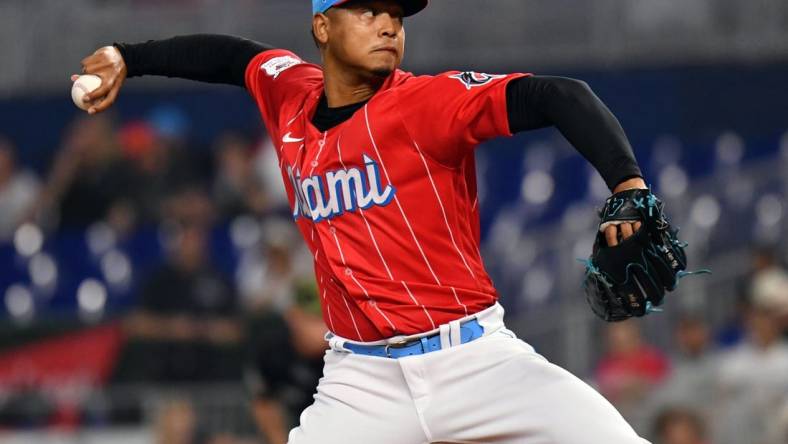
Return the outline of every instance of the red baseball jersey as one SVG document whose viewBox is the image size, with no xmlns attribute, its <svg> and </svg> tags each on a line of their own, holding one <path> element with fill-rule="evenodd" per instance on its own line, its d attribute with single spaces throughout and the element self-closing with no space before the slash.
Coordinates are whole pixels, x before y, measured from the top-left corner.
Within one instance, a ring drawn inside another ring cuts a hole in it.
<svg viewBox="0 0 788 444">
<path fill-rule="evenodd" d="M 278 150 L 277 155 L 294 219 L 314 257 L 314 265 L 325 322 L 334 334 L 357 341 L 373 341 L 401 334 L 420 333 L 491 306 L 498 297 L 484 266 L 479 249 L 479 220 L 474 147 L 482 141 L 509 134 L 505 90 L 507 81 L 527 74 L 493 75 L 470 72 L 450 72 L 435 76 L 417 76 L 397 69 L 367 103 L 346 121 L 322 133 L 311 123 L 324 87 L 322 69 L 285 50 L 269 50 L 255 57 L 246 70 L 246 86 L 257 102 L 269 134 Z"/>
</svg>

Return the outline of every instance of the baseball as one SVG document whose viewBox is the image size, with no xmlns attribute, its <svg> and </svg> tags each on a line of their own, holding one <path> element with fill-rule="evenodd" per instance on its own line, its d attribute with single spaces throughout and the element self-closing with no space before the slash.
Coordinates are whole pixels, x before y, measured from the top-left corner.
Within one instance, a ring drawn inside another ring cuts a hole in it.
<svg viewBox="0 0 788 444">
<path fill-rule="evenodd" d="M 87 110 L 93 105 L 90 103 L 83 102 L 83 97 L 89 93 L 100 87 L 102 82 L 101 78 L 95 75 L 82 75 L 73 83 L 71 93 L 72 99 L 76 106 L 83 110 Z"/>
</svg>

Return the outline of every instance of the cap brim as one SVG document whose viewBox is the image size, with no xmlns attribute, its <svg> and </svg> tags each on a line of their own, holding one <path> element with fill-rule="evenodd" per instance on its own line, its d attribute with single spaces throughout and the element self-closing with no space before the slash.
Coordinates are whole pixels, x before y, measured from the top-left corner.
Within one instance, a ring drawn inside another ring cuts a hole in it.
<svg viewBox="0 0 788 444">
<path fill-rule="evenodd" d="M 402 5 L 405 17 L 414 15 L 424 9 L 428 6 L 428 0 L 397 0 Z M 339 6 L 352 0 L 343 0 L 335 3 L 333 6 Z"/>
<path fill-rule="evenodd" d="M 402 4 L 404 12 L 404 16 L 411 16 L 419 12 L 424 9 L 428 6 L 428 0 L 400 0 L 399 2 Z"/>
</svg>

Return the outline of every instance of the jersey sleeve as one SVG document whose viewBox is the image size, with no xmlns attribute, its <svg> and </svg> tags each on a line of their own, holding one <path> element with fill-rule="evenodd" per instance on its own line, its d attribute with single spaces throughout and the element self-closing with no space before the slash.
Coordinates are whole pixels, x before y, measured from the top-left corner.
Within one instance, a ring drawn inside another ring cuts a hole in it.
<svg viewBox="0 0 788 444">
<path fill-rule="evenodd" d="M 279 120 L 282 110 L 288 106 L 296 106 L 316 84 L 321 83 L 323 78 L 322 69 L 318 66 L 304 61 L 295 54 L 286 50 L 276 49 L 262 52 L 253 58 L 246 68 L 245 79 L 246 87 L 259 107 L 269 131 L 277 131 L 279 127 Z"/>
<path fill-rule="evenodd" d="M 409 133 L 420 150 L 428 154 L 435 160 L 449 166 L 457 166 L 478 144 L 496 137 L 512 135 L 509 128 L 506 99 L 506 85 L 513 79 L 530 75 L 522 73 L 495 75 L 472 72 L 459 72 L 453 71 L 434 76 L 415 77 L 399 90 L 398 105 L 402 118 Z"/>
</svg>

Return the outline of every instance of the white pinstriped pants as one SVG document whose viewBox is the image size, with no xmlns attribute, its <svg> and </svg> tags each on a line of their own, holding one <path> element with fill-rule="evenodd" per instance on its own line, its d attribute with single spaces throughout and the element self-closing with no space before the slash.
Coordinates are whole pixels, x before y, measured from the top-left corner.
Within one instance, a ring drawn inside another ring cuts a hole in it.
<svg viewBox="0 0 788 444">
<path fill-rule="evenodd" d="M 342 352 L 343 338 L 333 337 L 330 342 L 332 348 L 326 352 L 324 374 L 318 385 L 314 403 L 302 413 L 299 426 L 290 431 L 289 444 L 410 444 L 443 443 L 558 444 L 643 444 L 649 442 L 638 436 L 609 402 L 582 381 L 561 368 L 550 363 L 503 326 L 503 307 L 496 305 L 476 315 L 485 330 L 485 336 L 469 343 L 451 347 L 449 337 L 458 334 L 458 321 L 440 327 L 442 342 L 448 347 L 436 352 L 397 359 L 381 358 Z"/>
</svg>

